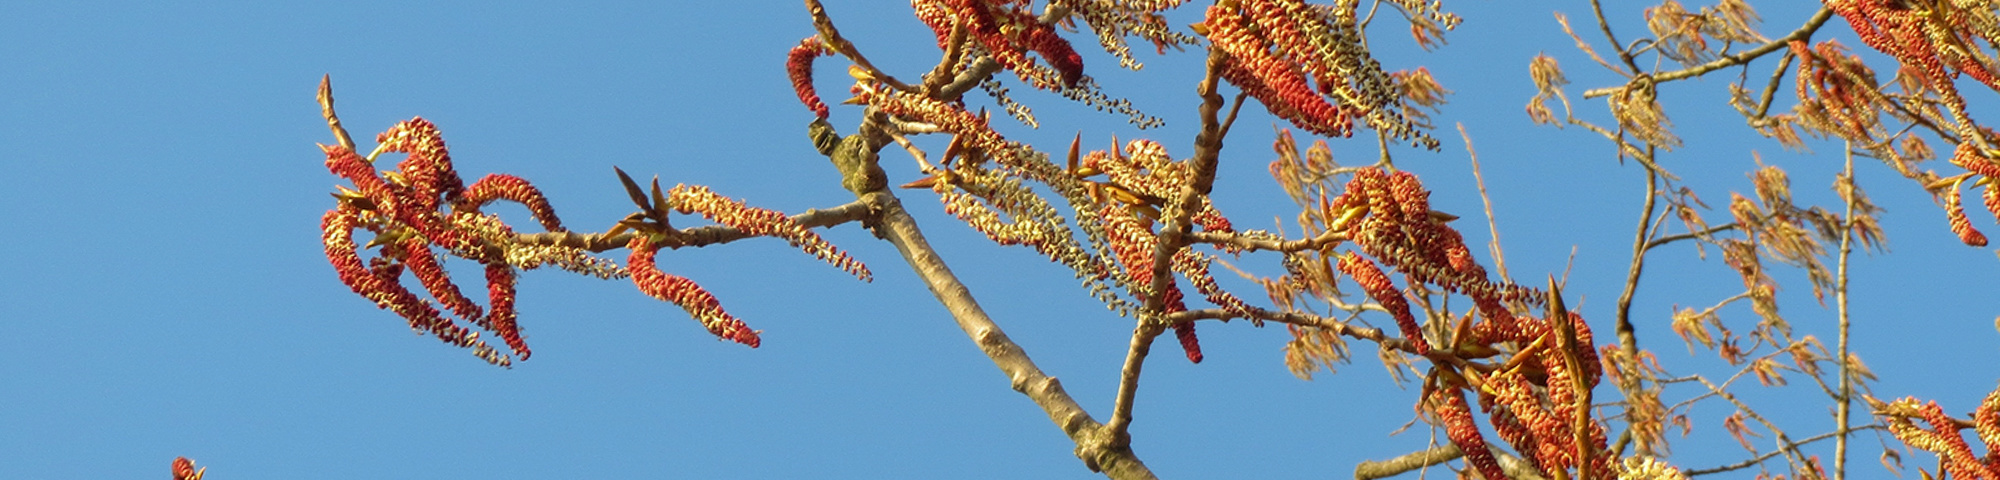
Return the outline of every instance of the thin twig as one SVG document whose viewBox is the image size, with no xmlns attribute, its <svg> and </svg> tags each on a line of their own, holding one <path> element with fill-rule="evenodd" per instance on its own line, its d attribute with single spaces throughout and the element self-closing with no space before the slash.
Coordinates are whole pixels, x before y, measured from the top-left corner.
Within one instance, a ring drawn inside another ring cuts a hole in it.
<svg viewBox="0 0 2000 480">
<path fill-rule="evenodd" d="M 856 46 L 841 35 L 835 26 L 819 0 L 805 0 L 805 4 L 823 43 L 878 80 L 900 91 L 915 92 L 920 90 L 902 82 L 872 64 L 859 50 Z"/>
<path fill-rule="evenodd" d="M 1462 137 L 1469 156 L 1477 187 L 1481 197 L 1484 208 L 1484 212 L 1488 221 L 1491 240 L 1489 244 L 1490 252 L 1494 260 L 1499 277 L 1504 281 L 1512 281 L 1506 266 L 1491 200 L 1487 192 L 1477 154 L 1472 142 L 1461 121 L 1456 126 Z"/>
<path fill-rule="evenodd" d="M 1780 451 L 1792 454 L 1787 458 L 1795 470 L 1808 463 L 1804 453 L 1797 449 L 1797 443 L 1793 441 L 1780 429 L 1775 424 L 1753 410 L 1732 394 L 1715 386 L 1704 378 L 1696 378 L 1701 383 L 1707 387 L 1719 397 L 1730 403 L 1747 416 L 1765 426 L 1773 435 L 1778 442 Z"/>
<path fill-rule="evenodd" d="M 1623 63 L 1630 68 L 1632 73 L 1639 74 L 1644 71 L 1636 63 L 1635 59 L 1629 50 L 1619 42 L 1613 33 L 1604 13 L 1600 0 L 1591 0 L 1591 5 L 1602 33 L 1613 47 Z"/>
<path fill-rule="evenodd" d="M 1784 453 L 1784 450 L 1775 450 L 1737 463 L 1709 468 L 1685 470 L 1684 474 L 1691 477 L 1726 472 L 1749 467 L 1763 462 L 1771 457 Z M 1836 436 L 1837 432 L 1829 432 L 1804 439 L 1791 445 L 1795 447 L 1809 444 Z M 1885 430 L 1884 425 L 1870 424 L 1852 428 L 1848 432 L 1868 430 Z"/>
<path fill-rule="evenodd" d="M 1732 223 L 1716 226 L 1697 232 L 1692 232 L 1672 235 L 1656 238 L 1646 243 L 1643 247 L 1646 251 L 1672 243 L 1686 240 L 1709 237 L 1717 233 L 1736 229 L 1739 226 L 1733 222 Z"/>
</svg>

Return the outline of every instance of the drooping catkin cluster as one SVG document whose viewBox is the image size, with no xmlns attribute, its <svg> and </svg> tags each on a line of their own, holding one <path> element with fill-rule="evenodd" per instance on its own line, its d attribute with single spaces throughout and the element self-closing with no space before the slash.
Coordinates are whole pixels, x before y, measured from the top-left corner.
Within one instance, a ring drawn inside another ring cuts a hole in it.
<svg viewBox="0 0 2000 480">
<path fill-rule="evenodd" d="M 505 175 L 489 175 L 467 187 L 457 172 L 437 126 L 421 118 L 403 122 L 378 136 L 378 152 L 406 153 L 396 170 L 377 172 L 371 160 L 343 146 L 322 146 L 329 171 L 351 182 L 354 188 L 340 187 L 336 207 L 323 217 L 323 238 L 327 255 L 344 283 L 357 293 L 406 319 L 413 329 L 435 335 L 446 343 L 472 349 L 475 355 L 495 365 L 510 365 L 515 355 L 525 360 L 531 354 L 515 320 L 515 269 L 535 267 L 509 261 L 515 233 L 503 221 L 479 209 L 501 199 L 522 204 L 545 229 L 554 232 L 564 231 L 556 214 L 542 193 L 522 178 Z M 485 271 L 488 305 L 483 308 L 468 298 L 451 278 L 434 250 L 478 262 Z M 472 328 L 493 332 L 508 344 L 511 355 L 488 346 Z M 409 271 L 430 294 L 428 300 L 402 286 L 402 273 Z M 579 248 L 548 247 L 545 255 L 572 258 L 588 256 Z M 355 230 L 368 230 L 374 237 L 366 247 L 354 244 Z M 376 247 L 378 254 L 364 261 L 359 250 Z M 431 301 L 441 304 L 456 320 L 446 317 Z"/>
<path fill-rule="evenodd" d="M 895 91 L 880 85 L 857 85 L 857 100 L 903 120 L 927 123 L 955 136 L 938 172 L 910 186 L 925 186 L 939 192 L 949 211 L 997 242 L 1030 246 L 1059 264 L 1072 268 L 1094 295 L 1114 310 L 1127 311 L 1132 306 L 1111 291 L 1114 267 L 1101 221 L 1097 217 L 1099 202 L 1090 195 L 1087 182 L 1049 161 L 1047 155 L 1005 138 L 991 128 L 986 117 L 968 112 L 960 105 Z M 1026 183 L 1037 183 L 1048 187 L 1070 207 L 1085 238 L 1077 239 L 1066 218 Z"/>
<path fill-rule="evenodd" d="M 1040 22 L 1029 1 L 1009 0 L 912 0 L 912 5 L 918 17 L 935 32 L 940 48 L 947 48 L 955 29 L 962 29 L 966 36 L 974 41 L 970 46 L 993 59 L 1004 69 L 1013 72 L 1023 81 L 1039 89 L 1052 91 L 1075 86 L 1083 76 L 1083 60 L 1071 45 L 1058 34 L 1054 26 Z"/>
<path fill-rule="evenodd" d="M 1543 295 L 1534 289 L 1488 279 L 1486 270 L 1474 260 L 1461 235 L 1430 210 L 1427 192 L 1413 173 L 1405 172 L 1387 173 L 1377 167 L 1357 170 L 1343 193 L 1327 202 L 1328 218 L 1336 219 L 1334 224 L 1326 225 L 1330 230 L 1343 231 L 1369 255 L 1416 281 L 1436 285 L 1447 291 L 1493 302 L 1512 301 L 1541 302 Z"/>
<path fill-rule="evenodd" d="M 1986 450 L 1985 455 L 1975 455 L 1961 432 L 1962 423 L 1948 415 L 1936 401 L 1920 403 L 1916 398 L 1906 398 L 1886 403 L 1868 397 L 1878 415 L 1885 417 L 1888 428 L 1899 440 L 1912 447 L 1937 454 L 1940 459 L 1942 473 L 1950 478 L 1967 479 L 2000 479 L 2000 388 L 1986 396 L 1970 417 L 1971 428 Z M 1922 420 L 1929 428 L 1917 426 L 1915 420 Z"/>
<path fill-rule="evenodd" d="M 1570 311 L 1565 316 L 1575 337 L 1573 344 L 1561 339 L 1562 331 L 1546 319 L 1524 316 L 1516 318 L 1516 327 L 1509 329 L 1475 327 L 1478 344 L 1512 343 L 1519 349 L 1515 355 L 1528 357 L 1509 360 L 1507 367 L 1482 375 L 1467 371 L 1480 381 L 1481 407 L 1489 414 L 1497 433 L 1542 473 L 1576 469 L 1582 456 L 1576 449 L 1578 433 L 1575 421 L 1578 415 L 1589 415 L 1588 409 L 1579 410 L 1579 379 L 1583 389 L 1595 388 L 1601 378 L 1601 368 L 1588 325 L 1581 316 Z M 1582 435 L 1592 452 L 1590 466 L 1594 472 L 1608 472 L 1618 464 L 1607 452 L 1604 424 L 1593 418 L 1584 424 Z M 1574 355 L 1581 372 L 1570 367 L 1569 355 Z M 1563 344 L 1574 345 L 1574 352 L 1564 352 Z"/>
<path fill-rule="evenodd" d="M 521 333 L 516 306 L 519 271 L 549 265 L 602 278 L 626 277 L 626 269 L 572 244 L 524 243 L 506 220 L 480 209 L 499 201 L 521 204 L 546 232 L 567 233 L 545 195 L 524 178 L 492 173 L 467 186 L 458 174 L 437 126 L 417 117 L 378 135 L 376 153 L 406 153 L 394 170 L 376 171 L 373 159 L 341 146 L 322 146 L 329 171 L 353 185 L 337 187 L 335 208 L 322 217 L 324 251 L 343 283 L 359 295 L 404 318 L 417 331 L 434 335 L 445 343 L 471 349 L 475 356 L 502 367 L 533 354 Z M 867 268 L 778 212 L 747 207 L 698 187 L 676 188 L 673 197 L 681 212 L 702 214 L 753 235 L 781 237 L 838 267 L 867 279 Z M 470 298 L 445 269 L 444 254 L 479 263 L 485 282 L 485 305 Z M 488 346 L 481 332 L 493 334 L 506 344 L 505 350 Z M 406 273 L 429 294 L 418 294 L 402 282 Z M 373 235 L 366 245 L 357 244 L 354 232 L 364 230 Z"/>
<path fill-rule="evenodd" d="M 1185 4 L 1186 0 L 1099 0 L 1073 3 L 1071 17 L 1080 19 L 1095 32 L 1104 50 L 1119 59 L 1121 67 L 1137 70 L 1143 66 L 1131 53 L 1126 38 L 1134 36 L 1153 45 L 1161 53 L 1170 48 L 1178 49 L 1182 46 L 1198 44 L 1199 38 L 1171 30 L 1162 12 Z"/>
<path fill-rule="evenodd" d="M 1826 5 L 1846 20 L 1861 40 L 1872 48 L 1896 58 L 1921 80 L 1924 88 L 1937 93 L 1952 115 L 1950 125 L 1960 136 L 1969 137 L 1980 135 L 1965 110 L 1966 102 L 1953 83 L 1960 73 L 1992 89 L 2000 89 L 2000 79 L 1996 79 L 1996 57 L 1978 44 L 1985 42 L 1989 49 L 2000 36 L 2000 28 L 1992 2 L 1948 2 L 1916 6 L 1900 0 L 1829 0 Z"/>
<path fill-rule="evenodd" d="M 1305 130 L 1324 136 L 1349 136 L 1356 118 L 1395 139 L 1434 150 L 1439 143 L 1422 131 L 1419 125 L 1404 115 L 1395 79 L 1369 54 L 1357 23 L 1358 1 L 1344 0 L 1330 6 L 1308 5 L 1302 0 L 1242 0 L 1221 2 L 1208 8 L 1201 30 L 1216 49 L 1228 54 L 1222 77 L 1260 100 L 1270 112 Z M 1436 3 L 1402 2 L 1411 11 L 1448 30 L 1456 25 L 1457 17 L 1438 11 Z"/>
</svg>

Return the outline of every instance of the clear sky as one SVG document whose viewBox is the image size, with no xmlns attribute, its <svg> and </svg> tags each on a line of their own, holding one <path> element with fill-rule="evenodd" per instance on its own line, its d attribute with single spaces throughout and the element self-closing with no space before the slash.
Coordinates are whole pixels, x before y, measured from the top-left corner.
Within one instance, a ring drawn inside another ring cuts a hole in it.
<svg viewBox="0 0 2000 480">
<path fill-rule="evenodd" d="M 536 182 L 572 228 L 600 230 L 632 210 L 610 168 L 692 184 L 790 213 L 852 201 L 804 135 L 810 114 L 796 103 L 782 70 L 784 52 L 812 30 L 799 2 L 342 2 L 75 2 L 0 4 L 0 363 L 0 478 L 162 478 L 175 455 L 192 456 L 216 478 L 1091 478 L 1059 431 L 977 351 L 888 247 L 852 224 L 824 233 L 874 269 L 875 283 L 863 283 L 770 239 L 661 254 L 662 267 L 706 285 L 735 314 L 766 333 L 762 349 L 717 342 L 677 307 L 642 296 L 630 284 L 550 271 L 526 272 L 520 286 L 521 322 L 537 355 L 504 371 L 424 336 L 342 287 L 320 251 L 318 223 L 334 184 L 314 143 L 333 143 L 312 99 L 319 77 L 331 73 L 344 121 L 360 140 L 414 115 L 438 123 L 464 175 L 507 172 Z M 1375 28 L 1376 51 L 1391 70 L 1426 65 L 1454 96 L 1438 118 L 1441 152 L 1397 151 L 1398 165 L 1421 175 L 1473 244 L 1487 241 L 1463 146 L 1451 125 L 1462 121 L 1478 145 L 1513 275 L 1530 283 L 1568 270 L 1569 292 L 1605 342 L 1628 258 L 1643 174 L 1588 131 L 1532 126 L 1520 108 L 1533 93 L 1525 65 L 1537 51 L 1557 56 L 1580 91 L 1618 82 L 1577 52 L 1549 12 L 1588 22 L 1588 3 L 1446 2 L 1467 20 L 1444 48 L 1422 53 L 1394 20 Z M 1415 388 L 1398 388 L 1364 347 L 1338 375 L 1300 382 L 1282 368 L 1283 329 L 1203 324 L 1206 363 L 1191 366 L 1165 345 L 1146 371 L 1133 429 L 1138 455 L 1167 478 L 1346 478 L 1356 462 L 1422 449 L 1430 432 L 1390 433 L 1411 419 Z M 1861 183 L 1884 208 L 1892 253 L 1855 256 L 1855 348 L 1880 377 L 1879 396 L 1918 395 L 1967 412 L 1999 379 L 1995 253 L 1959 245 L 1925 192 L 1864 158 Z M 902 196 L 993 317 L 1100 420 L 1107 417 L 1132 321 L 1105 312 L 1060 268 L 1023 249 L 999 249 L 945 215 L 927 192 Z M 1714 206 L 1748 188 L 1753 152 L 1789 170 L 1801 203 L 1830 205 L 1839 144 L 1813 142 L 1817 156 L 1795 156 L 1748 130 L 1725 104 L 1729 70 L 1662 88 L 1684 147 L 1662 159 Z M 995 120 L 1005 133 L 1058 152 L 1079 129 L 1097 149 L 1119 138 L 1157 138 L 1178 156 L 1190 151 L 1198 57 L 1142 53 L 1143 73 L 1123 72 L 1083 34 L 1072 35 L 1094 76 L 1169 125 L 1152 133 L 1017 85 L 1015 94 L 1042 115 L 1040 131 Z M 1675 373 L 1729 374 L 1710 352 L 1689 353 L 1665 326 L 1673 306 L 1706 306 L 1741 289 L 1722 259 L 1684 246 L 1658 251 L 1634 308 L 1642 339 Z M 1264 227 L 1288 205 L 1266 175 L 1272 119 L 1250 107 L 1224 153 L 1218 204 L 1244 227 Z M 849 35 L 882 67 L 912 79 L 936 58 L 929 34 L 901 2 L 832 1 L 828 9 Z M 1829 408 L 1802 375 L 1788 389 L 1741 388 L 1741 395 L 1801 437 L 1831 430 Z M 1695 435 L 1678 447 L 1674 462 L 1695 468 L 1737 461 L 1744 454 L 1719 428 L 1728 407 L 1712 402 L 1695 408 Z M 1832 342 L 1832 311 L 1815 302 L 1800 271 L 1778 268 L 1784 312 L 1796 327 Z M 1764 1 L 1767 36 L 1783 35 L 1811 13 L 1803 6 Z M 1352 165 L 1374 157 L 1373 139 L 1336 140 L 1336 157 Z M 1861 434 L 1851 469 L 1875 477 L 1876 435 Z M 1638 3 L 1610 10 L 1625 39 L 1641 35 Z M 821 92 L 841 99 L 844 64 L 822 61 Z M 884 156 L 893 183 L 916 178 L 907 159 Z M 1748 330 L 1755 317 L 1741 305 L 1723 313 L 1733 329 Z M 859 108 L 835 106 L 834 124 L 851 133 Z M 1991 94 L 1974 96 L 1975 111 L 2000 119 Z M 1251 255 L 1240 263 L 1271 275 L 1276 259 Z M 1579 110 L 1603 120 L 1602 103 L 1578 99 Z M 1263 298 L 1245 282 L 1224 279 L 1249 299 Z M 1839 21 L 1825 29 L 1859 47 Z M 1188 6 L 1176 24 L 1197 20 L 1200 6 Z M 1696 393 L 1670 389 L 1669 403 Z"/>
</svg>

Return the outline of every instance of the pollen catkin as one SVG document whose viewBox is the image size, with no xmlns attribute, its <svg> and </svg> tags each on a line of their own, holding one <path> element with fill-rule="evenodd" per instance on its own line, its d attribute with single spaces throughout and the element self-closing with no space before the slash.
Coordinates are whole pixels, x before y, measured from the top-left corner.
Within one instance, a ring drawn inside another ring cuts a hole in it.
<svg viewBox="0 0 2000 480">
<path fill-rule="evenodd" d="M 506 200 L 518 203 L 528 208 L 532 217 L 540 223 L 546 231 L 555 232 L 566 231 L 551 205 L 542 192 L 524 179 L 512 175 L 500 174 L 489 174 L 467 188 L 463 196 L 464 202 L 475 208 L 486 205 L 498 200 Z"/>
<path fill-rule="evenodd" d="M 681 307 L 719 339 L 733 341 L 755 348 L 761 344 L 758 332 L 750 329 L 745 323 L 727 313 L 712 294 L 686 278 L 662 272 L 655 263 L 655 256 L 659 247 L 646 235 L 635 235 L 627 246 L 630 251 L 627 268 L 635 285 L 645 294 Z"/>
<path fill-rule="evenodd" d="M 1484 477 L 1490 479 L 1501 479 L 1510 478 L 1501 470 L 1496 458 L 1491 453 L 1463 396 L 1463 392 L 1455 388 L 1442 388 L 1433 391 L 1435 404 L 1434 411 L 1445 426 L 1447 436 L 1463 453 L 1467 463 L 1473 466 Z"/>
<path fill-rule="evenodd" d="M 1429 345 L 1411 311 L 1408 302 L 1387 276 L 1372 261 L 1352 253 L 1347 253 L 1340 256 L 1338 263 L 1339 270 L 1353 278 L 1365 291 L 1372 298 L 1393 316 L 1402 334 L 1416 353 L 1422 355 L 1429 355 Z"/>
<path fill-rule="evenodd" d="M 832 54 L 831 50 L 825 47 L 817 35 L 805 38 L 788 52 L 786 70 L 797 97 L 817 118 L 824 119 L 829 116 L 830 110 L 817 93 L 813 83 L 813 62 L 817 57 Z"/>
<path fill-rule="evenodd" d="M 1961 196 L 1957 184 L 1953 184 L 1944 193 L 1944 206 L 1951 231 L 1966 245 L 1977 247 L 1982 247 L 1988 244 L 1987 238 L 1978 230 L 1972 226 L 1969 219 L 1964 212 Z"/>
<path fill-rule="evenodd" d="M 717 194 L 705 186 L 692 186 L 680 184 L 667 191 L 667 202 L 677 211 L 684 214 L 699 214 L 712 221 L 732 227 L 752 236 L 765 236 L 784 239 L 794 246 L 865 281 L 873 280 L 867 267 L 804 226 L 795 222 L 781 212 L 749 206 L 743 202 Z"/>
</svg>

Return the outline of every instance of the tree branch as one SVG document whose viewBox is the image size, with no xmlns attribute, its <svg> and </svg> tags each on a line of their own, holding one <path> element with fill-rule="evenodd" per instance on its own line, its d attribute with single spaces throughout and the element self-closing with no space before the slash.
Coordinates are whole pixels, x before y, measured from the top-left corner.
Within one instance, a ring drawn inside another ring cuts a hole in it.
<svg viewBox="0 0 2000 480">
<path fill-rule="evenodd" d="M 1311 238 L 1287 240 L 1237 232 L 1203 232 L 1190 232 L 1184 236 L 1191 244 L 1198 243 L 1237 248 L 1247 251 L 1260 251 L 1295 252 L 1320 249 L 1332 245 L 1336 245 L 1349 240 L 1344 232 L 1330 231 Z"/>
<path fill-rule="evenodd" d="M 624 247 L 631 239 L 632 233 L 607 234 L 603 233 L 582 233 L 565 231 L 528 234 L 516 234 L 513 241 L 519 244 L 578 248 L 598 253 Z M 873 214 L 867 204 L 858 201 L 826 209 L 810 209 L 800 214 L 789 217 L 792 221 L 808 228 L 827 227 L 871 218 Z M 735 228 L 724 225 L 711 225 L 681 230 L 681 235 L 665 239 L 665 245 L 671 248 L 696 247 L 727 243 L 753 236 Z"/>
<path fill-rule="evenodd" d="M 1724 68 L 1747 63 L 1778 49 L 1786 48 L 1790 41 L 1809 39 L 1832 15 L 1831 9 L 1823 7 L 1803 25 L 1789 34 L 1765 44 L 1737 54 L 1725 56 L 1704 64 L 1651 76 L 1654 84 L 1696 77 Z M 1619 92 L 1625 86 L 1615 86 L 1588 90 L 1583 94 L 1586 99 L 1601 97 Z"/>
<path fill-rule="evenodd" d="M 1391 477 L 1422 468 L 1437 465 L 1463 457 L 1462 449 L 1453 444 L 1446 444 L 1386 460 L 1360 462 L 1355 469 L 1355 480 L 1373 480 Z M 1545 480 L 1546 478 L 1524 460 L 1494 447 L 1487 447 L 1498 460 L 1503 471 L 1513 480 Z"/>
</svg>

